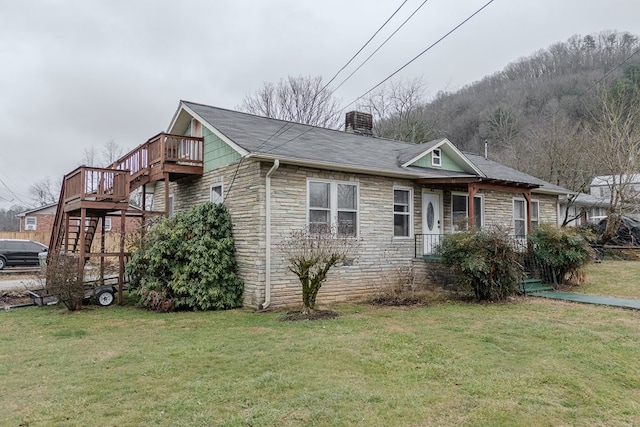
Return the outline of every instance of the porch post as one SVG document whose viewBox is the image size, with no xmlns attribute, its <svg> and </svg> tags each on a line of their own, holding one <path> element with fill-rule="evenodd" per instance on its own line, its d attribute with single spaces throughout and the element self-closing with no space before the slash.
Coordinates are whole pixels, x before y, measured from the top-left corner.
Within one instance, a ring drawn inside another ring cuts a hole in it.
<svg viewBox="0 0 640 427">
<path fill-rule="evenodd" d="M 467 208 L 468 216 L 468 226 L 470 230 L 475 227 L 474 221 L 475 217 L 474 206 L 474 198 L 478 191 L 477 185 L 469 182 L 468 187 L 468 204 Z"/>
<path fill-rule="evenodd" d="M 85 224 L 87 216 L 86 215 L 86 208 L 81 208 L 81 212 L 79 234 L 79 247 L 78 270 L 78 275 L 80 279 L 84 282 L 84 270 L 86 250 L 86 237 Z"/>
<path fill-rule="evenodd" d="M 164 191 L 165 211 L 165 216 L 169 216 L 169 178 L 168 173 L 164 173 Z"/>
<path fill-rule="evenodd" d="M 122 305 L 123 297 L 124 270 L 125 265 L 124 261 L 125 239 L 126 214 L 126 210 L 121 208 L 120 227 L 119 257 L 119 264 L 118 287 L 118 294 L 117 303 Z"/>
<path fill-rule="evenodd" d="M 528 190 L 524 192 L 523 193 L 523 197 L 525 198 L 526 204 L 526 225 L 527 229 L 526 234 L 530 233 L 532 229 L 532 225 L 531 204 L 531 192 L 532 191 Z"/>
</svg>

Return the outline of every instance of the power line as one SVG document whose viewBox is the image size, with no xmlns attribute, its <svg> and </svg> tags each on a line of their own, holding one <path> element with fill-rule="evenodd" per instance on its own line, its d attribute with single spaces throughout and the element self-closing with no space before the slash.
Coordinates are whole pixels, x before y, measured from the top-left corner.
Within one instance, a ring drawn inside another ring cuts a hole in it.
<svg viewBox="0 0 640 427">
<path fill-rule="evenodd" d="M 354 71 L 350 74 L 336 87 L 332 90 L 331 95 L 336 91 L 347 81 L 368 62 L 371 57 L 377 53 L 406 23 L 426 4 L 428 0 L 424 0 L 418 7 L 390 36 L 385 39 L 383 43 L 366 58 Z"/>
<path fill-rule="evenodd" d="M 337 77 L 366 47 L 377 35 L 387 24 L 400 10 L 404 6 L 408 0 L 404 0 L 403 2 L 395 11 L 378 29 L 369 39 L 349 60 L 343 67 L 338 70 L 335 74 L 328 82 L 319 92 L 323 92 Z"/>
<path fill-rule="evenodd" d="M 398 73 L 438 44 L 463 25 L 484 9 L 491 4 L 495 0 L 490 0 L 480 8 L 453 28 L 453 29 L 448 32 L 412 59 L 386 78 L 372 88 L 356 99 L 342 108 L 341 110 L 345 109 L 356 102 L 370 92 L 374 90 L 388 80 Z M 296 136 L 278 145 L 273 147 L 265 152 L 268 153 L 289 143 L 311 131 L 314 127 L 309 127 L 308 129 Z M 418 9 L 426 2 L 425 1 Z"/>
<path fill-rule="evenodd" d="M 487 7 L 495 0 L 490 0 L 480 8 L 457 25 L 451 30 L 441 37 L 435 42 L 421 52 L 401 67 L 388 76 L 380 82 L 357 98 L 353 101 L 346 105 L 342 108 L 343 110 L 356 102 L 383 84 L 419 58 L 438 44 L 445 39 L 463 25 Z"/>
</svg>

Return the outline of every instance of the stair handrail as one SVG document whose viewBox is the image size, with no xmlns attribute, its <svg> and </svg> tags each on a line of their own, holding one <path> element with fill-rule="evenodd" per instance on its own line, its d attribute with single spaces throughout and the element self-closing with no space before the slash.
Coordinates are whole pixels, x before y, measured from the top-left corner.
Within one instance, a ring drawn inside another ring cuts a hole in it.
<svg viewBox="0 0 640 427">
<path fill-rule="evenodd" d="M 51 237 L 50 239 L 47 257 L 47 265 L 51 259 L 59 250 L 62 245 L 62 240 L 64 237 L 64 229 L 63 224 L 65 197 L 65 186 L 66 174 L 63 179 L 58 200 Z"/>
</svg>

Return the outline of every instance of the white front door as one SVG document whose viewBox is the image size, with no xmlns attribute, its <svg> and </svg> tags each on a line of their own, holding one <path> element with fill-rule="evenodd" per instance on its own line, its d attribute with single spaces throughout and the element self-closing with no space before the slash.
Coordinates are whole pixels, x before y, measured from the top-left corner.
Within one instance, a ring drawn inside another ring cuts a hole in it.
<svg viewBox="0 0 640 427">
<path fill-rule="evenodd" d="M 422 196 L 422 216 L 423 232 L 424 250 L 423 254 L 426 255 L 433 253 L 435 249 L 439 244 L 441 235 L 443 234 L 441 214 L 442 198 L 442 193 L 423 191 Z"/>
</svg>

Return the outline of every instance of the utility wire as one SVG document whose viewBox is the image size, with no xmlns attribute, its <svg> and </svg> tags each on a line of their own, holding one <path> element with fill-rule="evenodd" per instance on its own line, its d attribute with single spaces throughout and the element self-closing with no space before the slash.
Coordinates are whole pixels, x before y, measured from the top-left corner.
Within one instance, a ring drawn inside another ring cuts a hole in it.
<svg viewBox="0 0 640 427">
<path fill-rule="evenodd" d="M 338 70 L 335 74 L 325 85 L 320 91 L 320 93 L 324 91 L 337 77 L 366 47 L 377 35 L 387 24 L 400 10 L 404 6 L 408 0 L 404 0 L 403 2 L 396 10 L 378 29 L 369 39 L 349 60 L 343 67 Z"/>
<path fill-rule="evenodd" d="M 398 69 L 384 79 L 373 87 L 351 102 L 343 107 L 343 110 L 350 106 L 383 84 L 419 58 L 438 44 L 445 39 L 463 25 L 487 7 L 495 0 L 490 0 L 480 8 L 436 41 Z"/>
<path fill-rule="evenodd" d="M 337 87 L 333 88 L 331 95 L 336 91 L 347 81 L 368 62 L 371 57 L 377 53 L 406 23 L 426 4 L 428 0 L 424 0 L 418 7 L 390 36 L 385 39 L 383 43 L 368 56 L 359 66 L 340 83 Z"/>
<path fill-rule="evenodd" d="M 490 0 L 480 8 L 436 41 L 408 62 L 365 93 L 350 103 L 344 106 L 341 110 L 345 109 L 356 102 L 367 94 L 374 90 L 398 73 L 431 49 L 438 44 L 463 25 L 484 9 L 491 4 L 495 0 Z M 268 153 L 289 143 L 311 131 L 314 127 L 309 127 L 308 129 L 296 136 L 273 147 L 265 152 Z M 426 2 L 425 1 L 418 9 Z"/>
</svg>

